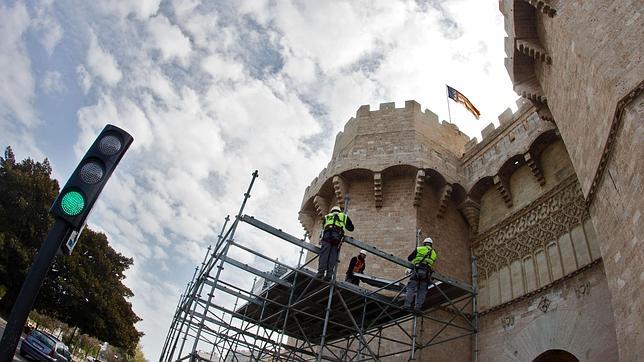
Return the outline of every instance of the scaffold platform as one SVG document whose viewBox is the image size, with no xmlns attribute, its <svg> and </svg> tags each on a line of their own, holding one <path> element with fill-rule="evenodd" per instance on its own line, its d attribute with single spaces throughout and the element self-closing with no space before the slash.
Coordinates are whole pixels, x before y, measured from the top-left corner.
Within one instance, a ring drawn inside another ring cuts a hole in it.
<svg viewBox="0 0 644 362">
<path fill-rule="evenodd" d="M 243 212 L 257 174 L 255 172 L 238 213 L 229 228 L 227 217 L 215 247 L 209 251 L 180 298 L 159 361 L 194 360 L 253 361 L 282 360 L 378 361 L 390 356 L 405 355 L 413 361 L 418 351 L 427 347 L 477 333 L 477 315 L 466 310 L 476 311 L 476 287 L 434 272 L 421 313 L 413 313 L 403 308 L 405 286 L 410 276 L 403 271 L 412 268 L 412 263 L 351 237 L 344 237 L 344 242 L 401 267 L 401 279 L 394 280 L 366 274 L 356 274 L 364 287 L 336 279 L 336 274 L 329 280 L 318 279 L 309 264 L 316 261 L 319 247 L 287 233 Z M 235 240 L 234 235 L 240 224 L 246 224 L 300 248 L 300 260 L 296 267 L 270 258 Z M 229 267 L 245 272 L 259 281 L 249 290 L 226 278 L 222 271 Z M 234 257 L 242 252 L 249 254 L 255 259 L 268 261 L 276 265 L 272 271 L 261 270 Z M 443 326 L 423 341 L 418 340 L 417 324 L 424 319 Z M 463 333 L 441 338 L 441 333 L 448 327 Z M 301 262 L 305 250 L 316 255 L 306 263 Z M 381 342 L 396 346 L 385 352 L 381 351 Z M 192 343 L 192 348 L 184 354 L 188 338 Z M 394 329 L 398 337 L 393 337 L 386 331 Z M 204 346 L 212 348 L 209 355 L 202 350 Z M 236 300 L 233 307 L 225 303 L 232 299 Z M 476 265 L 473 261 L 473 276 L 476 272 Z M 441 310 L 441 319 L 435 314 Z"/>
</svg>

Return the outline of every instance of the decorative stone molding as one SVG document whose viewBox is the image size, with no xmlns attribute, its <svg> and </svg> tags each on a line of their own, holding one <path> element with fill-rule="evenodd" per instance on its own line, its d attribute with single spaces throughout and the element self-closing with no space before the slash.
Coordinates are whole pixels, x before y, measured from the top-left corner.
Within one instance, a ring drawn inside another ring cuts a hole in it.
<svg viewBox="0 0 644 362">
<path fill-rule="evenodd" d="M 556 15 L 557 11 L 555 8 L 546 1 L 542 0 L 522 0 L 528 3 L 543 13 L 552 18 Z"/>
<path fill-rule="evenodd" d="M 622 123 L 623 114 L 624 108 L 637 98 L 644 89 L 644 79 L 632 90 L 617 103 L 608 137 L 598 166 L 586 199 L 586 207 L 589 208 L 593 202 L 597 189 L 603 178 L 605 173 L 605 170 L 611 155 L 616 137 Z"/>
<path fill-rule="evenodd" d="M 328 213 L 329 209 L 329 201 L 324 198 L 318 195 L 316 195 L 313 200 L 313 203 L 316 210 L 318 216 L 321 217 L 325 216 Z"/>
<path fill-rule="evenodd" d="M 532 173 L 540 186 L 544 186 L 546 182 L 540 162 L 538 158 L 533 156 L 531 152 L 527 152 L 524 156 L 524 160 L 525 160 Z"/>
<path fill-rule="evenodd" d="M 510 208 L 513 206 L 512 197 L 509 185 L 509 183 L 506 178 L 498 175 L 496 175 L 493 179 L 495 187 L 501 196 L 505 203 L 508 208 Z"/>
<path fill-rule="evenodd" d="M 442 218 L 447 207 L 448 202 L 450 198 L 451 194 L 453 190 L 452 186 L 450 184 L 446 184 L 441 190 L 439 202 L 437 214 L 437 218 Z"/>
<path fill-rule="evenodd" d="M 467 221 L 470 227 L 470 230 L 474 236 L 477 234 L 480 214 L 480 204 L 468 196 L 458 207 L 461 212 Z"/>
<path fill-rule="evenodd" d="M 581 190 L 574 174 L 559 185 L 517 212 L 511 217 L 487 231 L 473 242 L 473 253 L 477 258 L 479 270 L 484 274 L 488 274 L 498 270 L 512 261 L 519 260 L 524 256 L 533 254 L 538 249 L 545 248 L 549 241 L 554 240 L 585 220 L 589 217 Z"/>
<path fill-rule="evenodd" d="M 547 104 L 541 104 L 537 110 L 538 116 L 542 119 L 550 122 L 555 123 L 554 118 Z"/>
<path fill-rule="evenodd" d="M 383 198 L 382 185 L 382 174 L 379 172 L 377 172 L 373 174 L 374 186 L 374 197 L 375 207 L 378 208 L 382 207 Z"/>
<path fill-rule="evenodd" d="M 300 211 L 298 214 L 298 219 L 300 223 L 306 232 L 310 235 L 312 234 L 312 230 L 315 222 L 315 217 L 313 214 L 306 212 Z"/>
<path fill-rule="evenodd" d="M 534 78 L 518 83 L 514 85 L 514 89 L 517 94 L 533 102 L 537 106 L 547 104 L 547 98 L 544 93 L 541 86 L 536 79 L 537 78 Z"/>
<path fill-rule="evenodd" d="M 425 178 L 425 171 L 421 169 L 420 168 L 417 172 L 414 190 L 414 200 L 413 205 L 417 207 L 420 203 L 422 196 Z"/>
<path fill-rule="evenodd" d="M 538 309 L 542 311 L 543 313 L 547 313 L 549 309 L 552 302 L 551 301 L 547 296 L 542 296 L 538 304 Z"/>
<path fill-rule="evenodd" d="M 552 59 L 550 55 L 545 51 L 540 44 L 538 39 L 516 39 L 516 46 L 519 51 L 527 55 L 536 60 L 543 62 L 547 64 L 552 64 Z"/>
<path fill-rule="evenodd" d="M 501 318 L 501 321 L 503 329 L 506 330 L 512 329 L 515 323 L 515 317 L 514 315 L 511 315 Z"/>
<path fill-rule="evenodd" d="M 347 188 L 345 180 L 341 176 L 337 175 L 333 177 L 332 182 L 336 198 L 336 204 L 344 209 L 345 205 L 345 197 L 347 194 Z"/>
<path fill-rule="evenodd" d="M 587 281 L 583 283 L 576 286 L 575 289 L 575 293 L 578 298 L 580 298 L 585 295 L 590 295 L 590 282 Z"/>
</svg>

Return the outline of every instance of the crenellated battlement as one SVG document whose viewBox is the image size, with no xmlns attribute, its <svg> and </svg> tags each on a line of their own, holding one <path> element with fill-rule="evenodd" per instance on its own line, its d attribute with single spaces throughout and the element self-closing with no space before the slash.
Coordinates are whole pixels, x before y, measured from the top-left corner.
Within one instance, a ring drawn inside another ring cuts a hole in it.
<svg viewBox="0 0 644 362">
<path fill-rule="evenodd" d="M 393 165 L 407 165 L 418 168 L 434 167 L 451 182 L 460 182 L 458 171 L 461 156 L 465 151 L 465 145 L 470 139 L 454 125 L 446 122 L 441 122 L 435 113 L 427 109 L 423 112 L 419 103 L 409 99 L 403 108 L 396 108 L 395 102 L 380 103 L 378 110 L 372 110 L 369 105 L 360 105 L 355 115 L 348 120 L 343 129 L 336 136 L 333 154 L 329 163 L 312 182 L 306 190 L 307 196 L 311 191 L 311 197 L 330 179 L 347 171 L 355 169 L 365 169 L 377 173 Z"/>
<path fill-rule="evenodd" d="M 467 141 L 469 137 L 460 131 L 456 125 L 445 122 L 440 122 L 438 116 L 428 109 L 423 112 L 419 103 L 413 100 L 407 100 L 403 108 L 396 108 L 395 102 L 380 103 L 378 110 L 371 111 L 370 105 L 363 105 L 358 108 L 355 117 L 350 118 L 342 130 L 336 136 L 334 151 L 334 157 L 343 149 L 347 147 L 357 136 L 376 133 L 411 130 L 427 131 L 431 127 L 435 131 L 456 133 Z M 400 123 L 396 124 L 390 123 L 394 118 Z"/>
<path fill-rule="evenodd" d="M 521 97 L 516 100 L 517 110 L 515 113 L 509 107 L 497 117 L 499 121 L 499 127 L 497 127 L 491 122 L 481 131 L 482 139 L 480 143 L 476 137 L 468 142 L 465 147 L 465 152 L 464 159 L 467 159 L 468 155 L 472 155 L 473 150 L 478 148 L 483 145 L 488 143 L 493 140 L 502 129 L 504 129 L 518 120 L 526 114 L 526 112 L 532 108 L 532 104 L 525 98 Z"/>
</svg>

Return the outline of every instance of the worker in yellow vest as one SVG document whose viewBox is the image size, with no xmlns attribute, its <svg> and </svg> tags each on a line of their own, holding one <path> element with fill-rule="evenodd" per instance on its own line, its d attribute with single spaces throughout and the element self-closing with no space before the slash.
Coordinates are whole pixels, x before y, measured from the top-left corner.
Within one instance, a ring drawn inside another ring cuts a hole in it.
<svg viewBox="0 0 644 362">
<path fill-rule="evenodd" d="M 360 279 L 353 273 L 363 273 L 365 269 L 366 265 L 366 260 L 365 262 L 366 254 L 366 250 L 361 250 L 358 255 L 353 257 L 350 261 L 346 274 L 345 281 L 359 286 Z"/>
<path fill-rule="evenodd" d="M 414 311 L 419 314 L 422 310 L 422 307 L 425 300 L 429 284 L 433 270 L 433 265 L 437 259 L 437 254 L 433 247 L 433 240 L 429 237 L 423 240 L 423 245 L 418 247 L 408 256 L 408 260 L 414 265 L 411 276 L 406 288 L 406 294 L 404 306 L 405 309 L 411 310 L 414 297 L 416 297 Z"/>
<path fill-rule="evenodd" d="M 330 280 L 333 275 L 333 271 L 337 263 L 338 254 L 344 235 L 345 230 L 354 231 L 354 226 L 351 220 L 347 214 L 343 213 L 339 206 L 333 206 L 328 214 L 323 217 L 323 234 L 320 242 L 321 250 L 319 256 L 318 270 L 316 277 L 320 278 L 324 277 L 325 280 Z"/>
</svg>

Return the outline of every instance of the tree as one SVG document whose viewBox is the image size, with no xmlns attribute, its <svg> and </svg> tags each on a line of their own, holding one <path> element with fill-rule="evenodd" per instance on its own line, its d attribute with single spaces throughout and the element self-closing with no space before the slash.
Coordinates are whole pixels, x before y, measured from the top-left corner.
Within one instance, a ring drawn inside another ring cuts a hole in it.
<svg viewBox="0 0 644 362">
<path fill-rule="evenodd" d="M 61 320 L 112 344 L 123 348 L 130 352 L 135 348 L 140 336 L 133 325 L 141 319 L 132 310 L 132 306 L 126 299 L 134 295 L 122 282 L 125 277 L 124 273 L 132 263 L 132 259 L 126 258 L 109 247 L 106 235 L 85 228 L 71 257 L 57 258 L 44 284 L 36 304 L 38 309 L 51 311 Z"/>
<path fill-rule="evenodd" d="M 0 282 L 8 289 L 0 302 L 0 312 L 7 315 L 16 298 L 28 268 L 31 264 L 38 249 L 52 224 L 52 220 L 48 213 L 48 209 L 58 192 L 58 183 L 50 178 L 51 168 L 47 159 L 40 163 L 27 159 L 17 164 L 10 147 L 7 147 L 4 158 L 0 157 Z"/>
<path fill-rule="evenodd" d="M 127 299 L 134 295 L 123 283 L 125 272 L 132 264 L 134 260 L 124 257 L 109 246 L 106 235 L 85 228 L 71 257 L 57 256 L 35 302 L 35 308 L 42 312 L 50 314 L 90 335 L 133 353 L 142 334 L 135 329 L 134 324 L 141 319 L 133 312 L 131 304 Z M 46 158 L 42 163 L 27 159 L 17 163 L 10 147 L 7 147 L 4 158 L 0 158 L 0 283 L 6 287 L 6 292 L 0 301 L 0 312 L 6 315 L 14 303 L 26 273 L 53 221 L 48 210 L 59 191 L 58 183 L 50 177 L 52 169 Z"/>
</svg>

